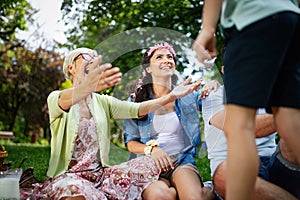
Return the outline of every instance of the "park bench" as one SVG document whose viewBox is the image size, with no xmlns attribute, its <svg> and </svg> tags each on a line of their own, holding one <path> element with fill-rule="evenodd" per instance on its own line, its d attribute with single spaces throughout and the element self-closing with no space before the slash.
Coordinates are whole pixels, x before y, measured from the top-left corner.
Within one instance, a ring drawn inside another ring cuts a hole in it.
<svg viewBox="0 0 300 200">
<path fill-rule="evenodd" d="M 14 137 L 14 135 L 12 131 L 0 131 L 0 138 L 7 139 L 13 139 Z"/>
</svg>

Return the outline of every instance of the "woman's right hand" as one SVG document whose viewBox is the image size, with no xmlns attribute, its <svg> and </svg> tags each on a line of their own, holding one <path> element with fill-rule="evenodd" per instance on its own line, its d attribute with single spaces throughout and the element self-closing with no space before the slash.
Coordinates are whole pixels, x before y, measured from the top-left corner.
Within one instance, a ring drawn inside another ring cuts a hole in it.
<svg viewBox="0 0 300 200">
<path fill-rule="evenodd" d="M 122 74 L 120 71 L 119 67 L 112 67 L 111 64 L 104 64 L 100 66 L 100 68 L 104 67 L 104 70 L 98 82 L 98 84 L 96 90 L 97 92 L 100 91 L 104 90 L 117 84 L 121 81 Z"/>
<path fill-rule="evenodd" d="M 121 73 L 119 68 L 118 67 L 114 67 L 109 63 L 107 63 L 100 65 L 102 58 L 103 57 L 99 56 L 96 59 L 91 62 L 83 62 L 81 69 L 79 73 L 77 82 L 74 84 L 84 84 L 86 89 L 87 88 L 92 92 L 98 92 L 106 89 L 115 85 L 121 81 L 121 79 L 122 73 Z"/>
<path fill-rule="evenodd" d="M 153 147 L 151 154 L 151 156 L 154 160 L 158 169 L 161 171 L 166 171 L 170 169 L 170 168 L 174 169 L 174 165 L 173 162 L 167 153 L 162 149 L 158 147 Z"/>
</svg>

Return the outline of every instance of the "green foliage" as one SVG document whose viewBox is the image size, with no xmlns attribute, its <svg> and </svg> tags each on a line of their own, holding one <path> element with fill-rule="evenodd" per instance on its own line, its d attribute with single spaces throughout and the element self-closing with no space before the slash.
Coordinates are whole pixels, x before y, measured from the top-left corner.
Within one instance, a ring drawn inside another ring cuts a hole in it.
<svg viewBox="0 0 300 200">
<path fill-rule="evenodd" d="M 141 50 L 152 45 L 159 40 L 165 40 L 176 46 L 186 45 L 186 47 L 191 48 L 193 40 L 197 35 L 201 25 L 203 0 L 182 0 L 178 1 L 168 0 L 151 0 L 133 1 L 129 0 L 121 1 L 115 1 L 92 0 L 88 1 L 78 0 L 64 0 L 61 9 L 63 13 L 65 24 L 76 24 L 73 28 L 68 31 L 67 35 L 72 47 L 76 47 L 85 46 L 98 49 L 100 54 L 108 55 L 114 59 L 107 60 L 115 65 L 120 66 L 124 74 L 140 64 L 141 56 Z M 188 61 L 182 56 L 177 68 L 180 72 L 188 65 Z M 187 42 L 186 38 L 176 37 L 170 37 L 170 31 L 175 31 L 192 40 Z M 164 29 L 157 32 L 149 32 L 149 27 L 162 28 Z M 183 55 L 181 47 L 175 49 L 179 55 Z M 117 58 L 111 55 L 114 51 L 119 53 Z M 118 34 L 127 34 L 127 37 L 117 37 Z M 221 35 L 217 32 L 217 36 L 221 41 Z M 135 49 L 129 49 L 133 46 L 138 47 Z M 222 58 L 218 58 L 218 65 Z M 126 52 L 122 53 L 125 48 Z M 219 69 L 215 69 L 217 73 Z"/>
<path fill-rule="evenodd" d="M 7 42 L 14 39 L 16 30 L 25 30 L 26 28 L 26 22 L 25 15 L 31 8 L 30 4 L 25 0 L 3 0 L 1 1 L 0 14 L 0 43 L 2 43 L 2 41 Z"/>
<path fill-rule="evenodd" d="M 196 158 L 196 164 L 201 176 L 203 182 L 207 181 L 212 180 L 210 173 L 210 164 L 209 160 L 206 155 L 206 157 L 200 158 Z"/>
<path fill-rule="evenodd" d="M 191 48 L 193 41 L 197 35 L 201 25 L 201 21 L 203 4 L 203 0 L 181 0 L 177 1 L 169 0 L 140 0 L 138 1 L 126 0 L 119 1 L 115 0 L 108 1 L 100 0 L 63 0 L 61 8 L 65 24 L 73 27 L 67 31 L 67 35 L 69 42 L 66 46 L 72 49 L 83 46 L 96 49 L 103 57 L 103 62 L 110 62 L 115 66 L 119 66 L 123 75 L 121 83 L 111 89 L 102 92 L 100 93 L 109 94 L 125 101 L 129 96 L 135 83 L 141 75 L 141 59 L 142 55 L 147 48 L 157 42 L 163 40 L 168 42 L 173 45 L 178 57 L 177 68 L 178 72 L 182 72 L 189 68 L 193 68 L 187 73 L 188 75 L 201 74 L 199 77 L 205 80 L 216 79 L 222 82 L 222 78 L 219 72 L 222 58 L 219 56 L 216 62 L 218 66 L 208 70 L 196 69 L 194 64 L 188 56 L 189 52 L 186 50 Z M 117 123 L 117 126 L 113 126 L 112 134 L 113 142 L 122 144 L 122 131 L 120 134 L 121 125 Z M 216 34 L 220 45 L 223 41 L 219 30 Z M 217 48 L 221 50 L 221 45 Z"/>
<path fill-rule="evenodd" d="M 2 122 L 4 130 L 11 130 L 15 132 L 18 137 L 25 133 L 28 137 L 30 131 L 38 132 L 41 127 L 44 128 L 48 126 L 48 120 L 46 100 L 48 95 L 54 88 L 58 88 L 63 78 L 60 69 L 62 65 L 62 60 L 58 53 L 53 52 L 42 49 L 38 49 L 34 52 L 31 51 L 22 46 L 16 47 L 2 54 L 0 64 L 0 77 L 1 81 L 0 94 L 2 98 L 0 100 L 0 121 Z M 17 138 L 24 143 L 23 139 Z"/>
</svg>

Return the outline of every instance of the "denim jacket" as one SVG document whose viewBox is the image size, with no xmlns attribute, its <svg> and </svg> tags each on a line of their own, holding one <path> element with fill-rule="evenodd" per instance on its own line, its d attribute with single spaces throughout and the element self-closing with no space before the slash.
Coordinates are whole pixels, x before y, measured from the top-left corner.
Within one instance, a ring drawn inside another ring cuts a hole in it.
<svg viewBox="0 0 300 200">
<path fill-rule="evenodd" d="M 185 147 L 178 155 L 178 164 L 184 164 L 189 163 L 196 164 L 194 158 L 198 153 L 198 146 L 201 142 L 200 131 L 199 111 L 202 107 L 202 102 L 199 97 L 199 93 L 195 92 L 186 96 L 175 101 L 175 110 L 184 132 L 186 136 L 184 141 Z M 146 144 L 149 140 L 157 138 L 157 134 L 153 129 L 152 124 L 154 113 L 149 113 L 147 119 L 144 121 L 140 121 L 136 119 L 126 119 L 123 124 L 125 131 L 124 136 L 124 140 L 125 144 L 131 141 L 136 141 Z M 133 101 L 130 97 L 128 101 Z M 145 154 L 137 155 L 138 156 L 142 156 Z M 153 98 L 153 96 L 150 97 Z"/>
</svg>

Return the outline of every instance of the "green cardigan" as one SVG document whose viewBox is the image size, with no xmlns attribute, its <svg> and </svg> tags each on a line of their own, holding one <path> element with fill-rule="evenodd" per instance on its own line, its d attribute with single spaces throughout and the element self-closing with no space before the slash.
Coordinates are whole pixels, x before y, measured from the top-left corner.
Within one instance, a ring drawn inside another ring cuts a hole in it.
<svg viewBox="0 0 300 200">
<path fill-rule="evenodd" d="M 79 113 L 79 105 L 77 104 L 73 105 L 68 112 L 61 109 L 58 104 L 59 95 L 61 91 L 53 91 L 48 97 L 47 101 L 49 110 L 50 126 L 52 136 L 51 141 L 51 153 L 47 175 L 52 178 L 62 174 L 66 172 L 73 153 L 75 141 L 77 135 L 80 116 Z M 92 95 L 91 101 L 88 102 L 88 106 L 95 121 L 97 130 L 100 153 L 100 159 L 103 166 L 108 166 L 108 157 L 110 146 L 110 119 L 138 118 L 139 103 L 133 103 L 119 100 L 113 97 L 106 95 L 101 95 L 94 93 Z"/>
</svg>

